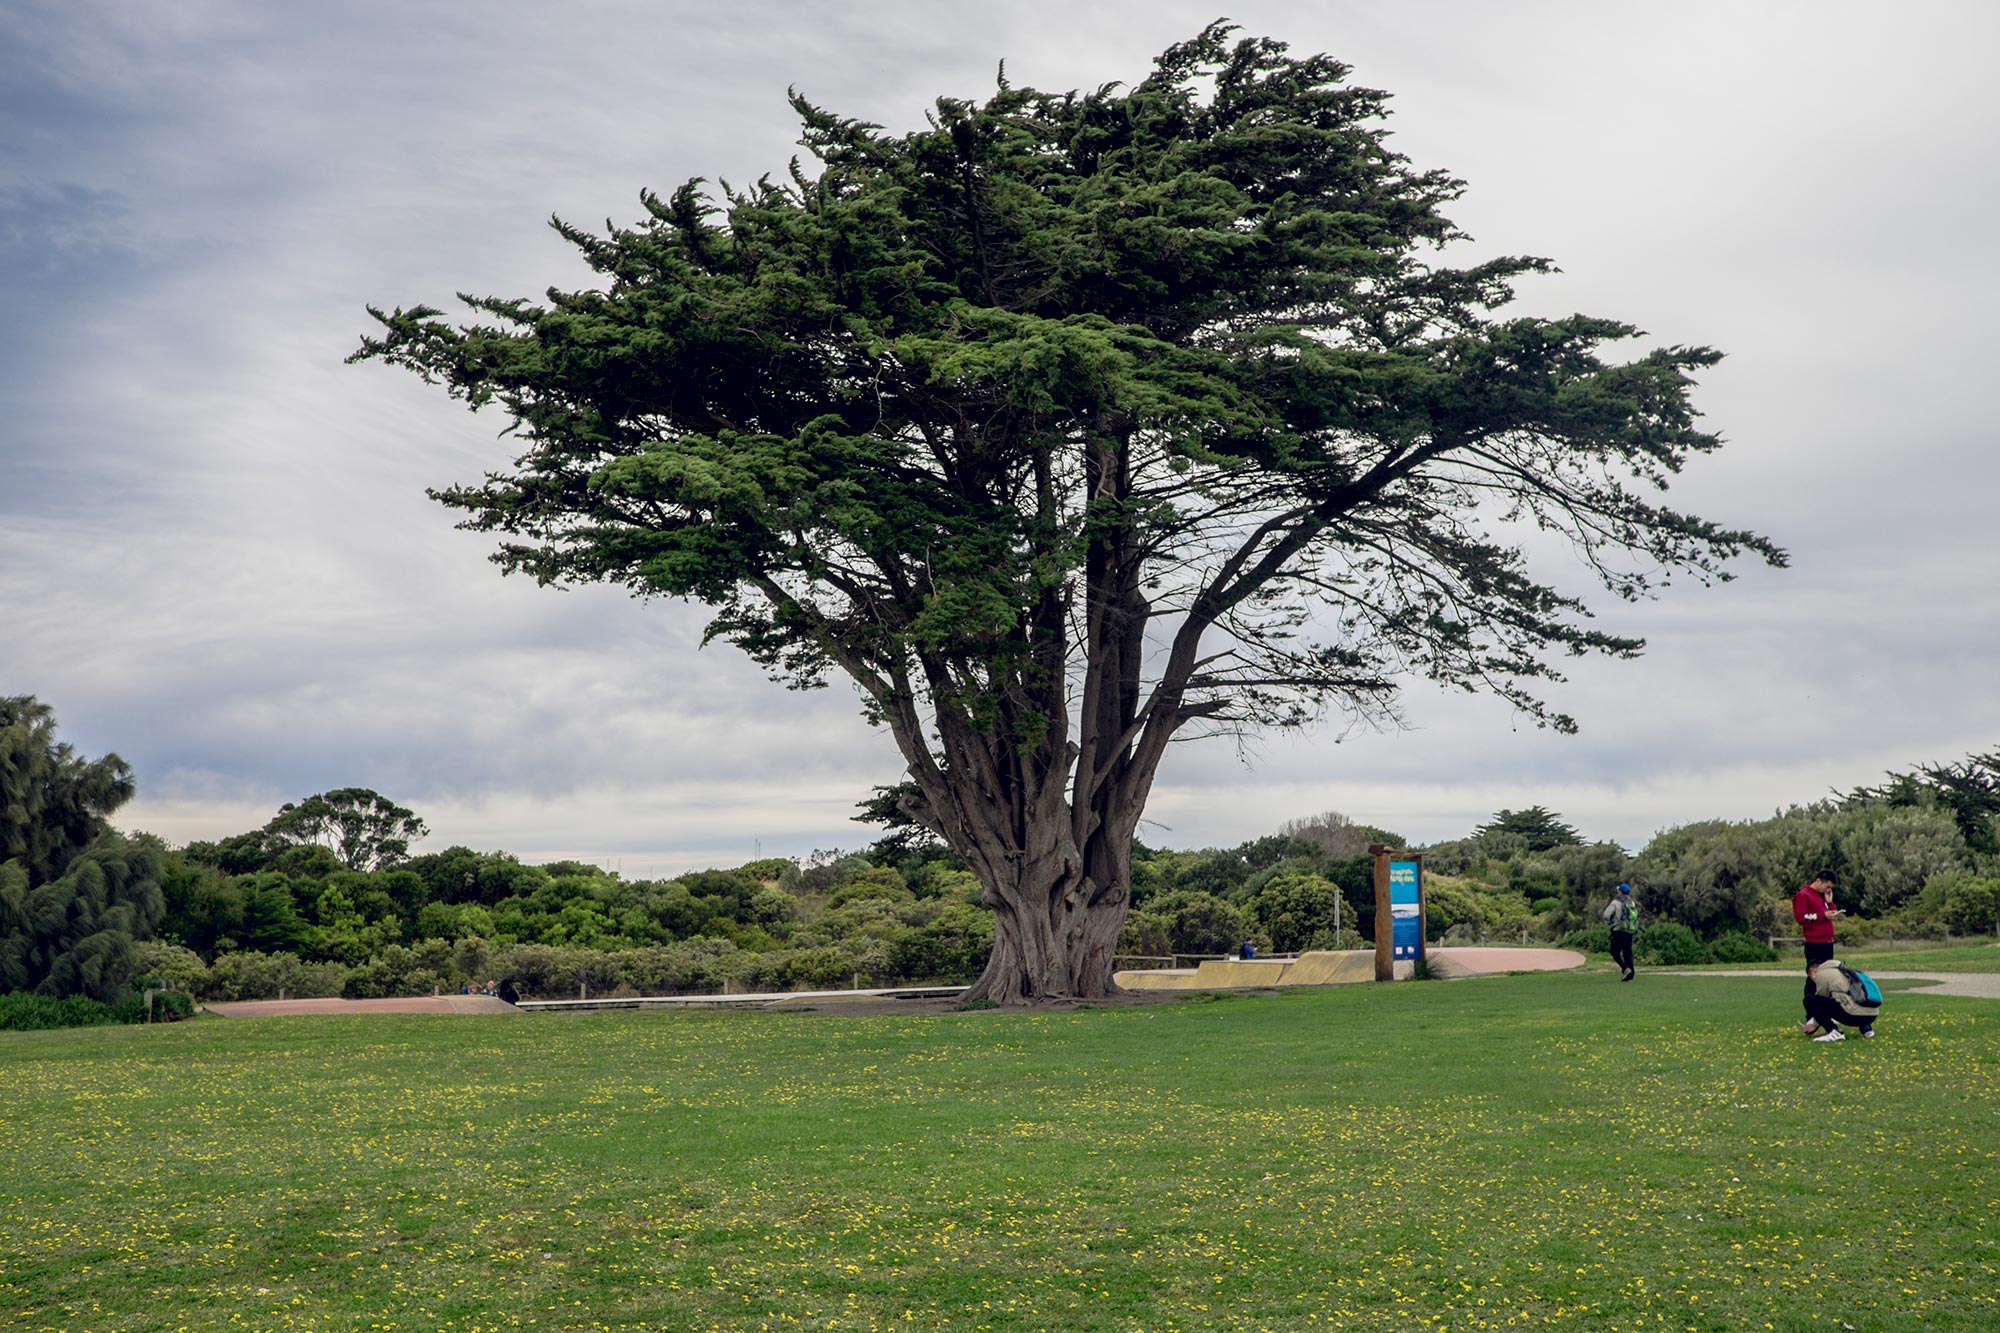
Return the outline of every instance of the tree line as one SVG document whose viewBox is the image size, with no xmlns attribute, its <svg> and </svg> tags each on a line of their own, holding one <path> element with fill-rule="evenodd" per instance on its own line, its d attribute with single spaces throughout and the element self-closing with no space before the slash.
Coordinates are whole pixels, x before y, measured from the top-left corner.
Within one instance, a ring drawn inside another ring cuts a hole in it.
<svg viewBox="0 0 2000 1333">
<path fill-rule="evenodd" d="M 5 698 L 0 715 L 0 991 L 131 1008 L 134 984 L 170 988 L 203 999 L 431 994 L 507 977 L 526 996 L 781 990 L 970 982 L 988 959 L 995 927 L 974 872 L 941 843 L 905 825 L 862 849 L 631 880 L 585 861 L 526 864 L 511 854 L 458 847 L 412 855 L 428 829 L 414 812 L 366 788 L 341 788 L 285 805 L 260 829 L 180 847 L 110 828 L 109 817 L 134 791 L 131 770 L 115 755 L 90 761 L 56 740 L 53 712 L 32 698 Z M 1788 933 L 1787 895 L 1821 868 L 1840 876 L 1846 938 L 1887 931 L 1910 938 L 1994 932 L 2000 891 L 2000 751 L 1927 766 L 1754 821 L 1702 821 L 1664 830 L 1636 854 L 1584 835 L 1545 807 L 1501 811 L 1463 838 L 1425 845 L 1431 939 L 1603 946 L 1597 913 L 1618 882 L 1631 882 L 1649 924 L 1642 937 L 1658 962 L 1743 961 L 1770 954 L 1769 937 Z M 1373 932 L 1372 844 L 1405 845 L 1399 834 L 1327 812 L 1225 850 L 1131 849 L 1131 906 L 1118 945 L 1134 966 L 1232 952 L 1247 940 L 1265 953 L 1368 946 Z"/>
</svg>

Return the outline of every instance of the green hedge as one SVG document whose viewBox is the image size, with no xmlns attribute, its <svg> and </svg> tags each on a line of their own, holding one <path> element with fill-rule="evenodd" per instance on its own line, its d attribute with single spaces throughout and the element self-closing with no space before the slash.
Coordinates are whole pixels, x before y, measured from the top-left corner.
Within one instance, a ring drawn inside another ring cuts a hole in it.
<svg viewBox="0 0 2000 1333">
<path fill-rule="evenodd" d="M 0 995 L 0 1030 L 29 1031 L 108 1024 L 116 1021 L 109 1007 L 89 997 L 78 995 L 60 999 L 23 992 Z"/>
<path fill-rule="evenodd" d="M 1710 942 L 1707 950 L 1708 960 L 1717 963 L 1746 963 L 1774 961 L 1777 956 L 1774 950 L 1765 942 L 1740 933 L 1726 933 Z"/>
<path fill-rule="evenodd" d="M 98 1025 L 143 1023 L 149 1020 L 143 990 L 138 990 L 119 1005 L 109 1006 L 81 994 L 60 999 L 26 992 L 0 993 L 0 1031 L 33 1031 Z M 176 991 L 155 991 L 152 1021 L 176 1021 L 193 1016 L 192 998 Z"/>
<path fill-rule="evenodd" d="M 1706 948 L 1701 938 L 1684 925 L 1671 921 L 1655 923 L 1640 930 L 1635 937 L 1635 954 L 1638 959 L 1654 966 L 1683 966 L 1704 963 Z"/>
<path fill-rule="evenodd" d="M 1609 925 L 1599 924 L 1572 932 L 1562 938 L 1561 947 L 1589 954 L 1609 954 Z"/>
</svg>

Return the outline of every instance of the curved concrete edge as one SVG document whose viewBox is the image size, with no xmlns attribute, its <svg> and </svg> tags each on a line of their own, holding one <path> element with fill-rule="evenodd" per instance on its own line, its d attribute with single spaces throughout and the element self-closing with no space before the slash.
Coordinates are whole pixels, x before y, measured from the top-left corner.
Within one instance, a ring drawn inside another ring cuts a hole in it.
<svg viewBox="0 0 2000 1333">
<path fill-rule="evenodd" d="M 1571 950 L 1550 948 L 1452 947 L 1429 949 L 1430 968 L 1434 974 L 1448 978 L 1500 975 L 1515 973 L 1570 970 L 1582 966 L 1587 960 L 1583 953 Z"/>
<path fill-rule="evenodd" d="M 1194 969 L 1120 971 L 1114 977 L 1119 986 L 1133 990 L 1198 990 L 1318 985 L 1340 985 L 1374 981 L 1374 950 L 1348 951 L 1310 951 L 1292 959 L 1207 960 Z M 1587 959 L 1579 952 L 1556 948 L 1433 948 L 1427 952 L 1432 974 L 1448 979 L 1526 972 L 1567 970 L 1582 966 Z"/>
<path fill-rule="evenodd" d="M 1315 951 L 1302 954 L 1287 970 L 1283 985 L 1305 985 L 1348 984 L 1374 980 L 1374 951 Z"/>
<path fill-rule="evenodd" d="M 1281 985 L 1290 961 L 1275 959 L 1256 959 L 1247 961 L 1231 960 L 1206 960 L 1201 963 L 1196 972 L 1196 986 L 1203 988 L 1227 988 Z"/>
</svg>

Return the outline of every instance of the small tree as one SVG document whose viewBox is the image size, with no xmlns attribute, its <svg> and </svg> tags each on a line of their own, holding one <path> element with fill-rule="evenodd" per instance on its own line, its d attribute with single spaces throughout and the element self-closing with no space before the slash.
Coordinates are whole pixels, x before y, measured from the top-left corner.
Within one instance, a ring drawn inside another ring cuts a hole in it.
<svg viewBox="0 0 2000 1333">
<path fill-rule="evenodd" d="M 1250 917 L 1261 927 L 1272 949 L 1282 952 L 1295 952 L 1308 949 L 1337 947 L 1339 930 L 1353 931 L 1355 922 L 1354 912 L 1343 908 L 1340 887 L 1320 875 L 1308 873 L 1279 873 L 1266 881 L 1246 905 Z"/>
<path fill-rule="evenodd" d="M 497 403 L 523 447 L 512 470 L 433 494 L 476 530 L 509 534 L 495 559 L 544 583 L 608 582 L 715 607 L 710 628 L 792 685 L 848 675 L 908 765 L 904 812 L 964 858 L 995 914 L 995 948 L 972 996 L 1001 1002 L 1105 995 L 1128 901 L 1133 837 L 1170 742 L 1188 735 L 1307 724 L 1329 707 L 1387 721 L 1404 675 L 1499 694 L 1541 724 L 1574 727 L 1535 695 L 1561 655 L 1636 655 L 1642 642 L 1591 627 L 1582 601 L 1539 580 L 1491 524 L 1518 521 L 1564 536 L 1613 595 L 1633 600 L 1676 573 L 1708 581 L 1745 550 L 1783 564 L 1770 542 L 1654 503 L 1673 473 L 1720 441 L 1695 427 L 1687 391 L 1714 351 L 1668 345 L 1618 363 L 1599 352 L 1640 332 L 1605 318 L 1497 318 L 1516 278 L 1550 270 L 1540 258 L 1446 267 L 1436 252 L 1461 236 L 1442 212 L 1461 184 L 1389 151 L 1382 93 L 1347 84 L 1348 67 L 1216 25 L 1167 51 L 1139 83 L 1057 95 L 1003 84 L 984 105 L 943 98 L 926 129 L 897 136 L 794 99 L 816 167 L 713 198 L 693 181 L 606 236 L 555 223 L 604 280 L 600 289 L 468 302 L 483 322 L 457 328 L 426 305 L 387 313 L 356 355 L 406 367 L 475 408 Z"/>
<path fill-rule="evenodd" d="M 392 867 L 407 859 L 411 842 L 425 837 L 429 829 L 414 813 L 367 788 L 344 788 L 312 796 L 296 803 L 287 803 L 261 831 L 269 847 L 318 845 L 329 850 L 350 870 L 364 872 Z"/>
<path fill-rule="evenodd" d="M 1373 826 L 1358 824 L 1338 811 L 1328 811 L 1317 816 L 1289 821 L 1279 827 L 1278 837 L 1311 846 L 1326 857 L 1339 859 L 1365 854 L 1372 844 L 1398 845 L 1399 837 Z"/>
<path fill-rule="evenodd" d="M 1582 840 L 1579 831 L 1539 804 L 1520 811 L 1502 809 L 1489 821 L 1475 830 L 1475 836 L 1483 838 L 1512 837 L 1522 839 L 1528 852 L 1541 852 L 1564 846 L 1580 844 Z"/>
</svg>

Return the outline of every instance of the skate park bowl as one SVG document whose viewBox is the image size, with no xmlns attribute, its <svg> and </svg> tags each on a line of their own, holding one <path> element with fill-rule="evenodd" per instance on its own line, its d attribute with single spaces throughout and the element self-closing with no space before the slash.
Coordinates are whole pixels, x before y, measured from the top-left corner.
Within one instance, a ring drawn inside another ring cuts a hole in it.
<svg viewBox="0 0 2000 1333">
<path fill-rule="evenodd" d="M 1312 985 L 1338 985 L 1374 981 L 1376 953 L 1372 950 L 1309 951 L 1290 958 L 1208 959 L 1189 969 L 1120 970 L 1114 978 L 1119 986 L 1133 990 L 1217 990 Z M 1453 979 L 1521 972 L 1569 970 L 1585 963 L 1584 954 L 1565 949 L 1494 947 L 1432 947 L 1425 956 L 1432 977 Z"/>
</svg>

